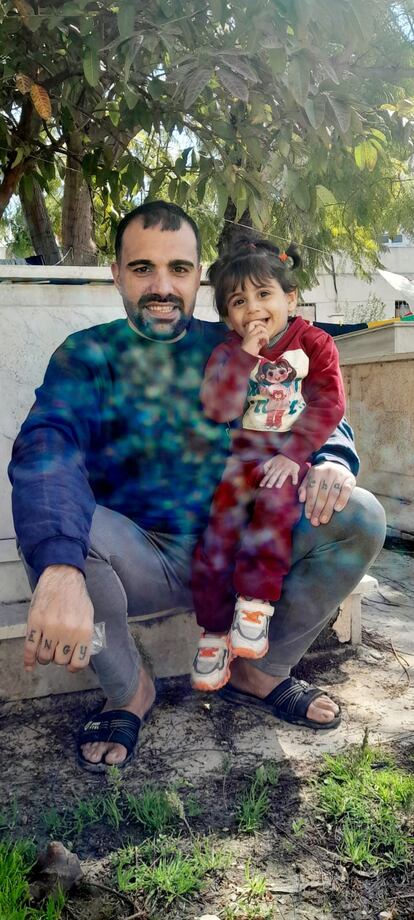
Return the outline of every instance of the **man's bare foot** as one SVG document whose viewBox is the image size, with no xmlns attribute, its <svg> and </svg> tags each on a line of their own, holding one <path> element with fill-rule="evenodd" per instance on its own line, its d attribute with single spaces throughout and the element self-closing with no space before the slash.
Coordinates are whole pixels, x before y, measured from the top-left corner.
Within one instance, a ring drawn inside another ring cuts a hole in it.
<svg viewBox="0 0 414 920">
<path fill-rule="evenodd" d="M 237 689 L 249 693 L 262 699 L 268 695 L 277 685 L 287 678 L 284 677 L 276 677 L 268 675 L 254 667 L 253 665 L 244 659 L 236 658 L 231 665 L 231 684 Z M 327 696 L 321 696 L 312 702 L 309 706 L 306 714 L 309 719 L 322 723 L 328 723 L 333 720 L 339 711 L 338 705 Z"/>
<path fill-rule="evenodd" d="M 108 711 L 115 708 L 133 713 L 142 719 L 154 703 L 155 697 L 155 688 L 152 680 L 146 671 L 142 669 L 137 690 L 128 704 L 122 707 L 114 707 L 110 700 L 107 701 L 102 711 Z M 119 743 L 107 742 L 96 742 L 83 745 L 81 749 L 83 757 L 92 763 L 100 763 L 103 758 L 106 763 L 113 765 L 121 763 L 127 757 L 127 751 L 125 747 Z"/>
</svg>

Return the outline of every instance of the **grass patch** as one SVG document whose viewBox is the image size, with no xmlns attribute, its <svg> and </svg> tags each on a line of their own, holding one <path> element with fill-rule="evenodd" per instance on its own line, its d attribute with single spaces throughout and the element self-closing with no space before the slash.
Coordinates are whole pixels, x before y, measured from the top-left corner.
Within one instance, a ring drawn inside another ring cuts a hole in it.
<svg viewBox="0 0 414 920">
<path fill-rule="evenodd" d="M 146 831 L 152 834 L 158 834 L 163 832 L 181 817 L 185 817 L 183 804 L 177 793 L 161 790 L 147 784 L 139 795 L 126 794 L 129 818 L 141 824 Z"/>
<path fill-rule="evenodd" d="M 19 815 L 16 799 L 14 798 L 9 804 L 5 805 L 0 808 L 0 832 L 9 831 L 15 828 L 17 824 Z"/>
<path fill-rule="evenodd" d="M 411 862 L 414 839 L 409 824 L 414 808 L 414 777 L 398 768 L 392 758 L 378 748 L 371 748 L 365 743 L 361 747 L 336 756 L 325 755 L 325 766 L 319 781 L 319 804 L 328 821 L 334 826 L 339 845 L 338 849 L 344 859 L 359 868 L 401 868 Z"/>
<path fill-rule="evenodd" d="M 107 790 L 85 800 L 78 799 L 73 808 L 60 813 L 54 808 L 47 811 L 43 817 L 43 825 L 47 833 L 66 842 L 73 842 L 87 829 L 103 822 L 118 831 L 123 824 L 139 824 L 145 832 L 153 835 L 162 833 L 181 822 L 190 830 L 187 818 L 198 814 L 199 810 L 194 799 L 190 798 L 186 807 L 176 788 L 163 790 L 147 783 L 138 795 L 126 792 L 120 772 L 115 766 L 107 774 Z"/>
<path fill-rule="evenodd" d="M 131 846 L 118 852 L 115 859 L 119 891 L 139 893 L 144 897 L 146 905 L 153 907 L 167 906 L 177 899 L 185 898 L 204 889 L 207 875 L 215 870 L 222 869 L 228 865 L 228 855 L 208 838 L 185 840 L 178 838 L 160 837 L 151 841 L 146 841 L 140 846 Z"/>
<path fill-rule="evenodd" d="M 30 905 L 29 873 L 36 859 L 36 853 L 34 845 L 28 841 L 21 841 L 14 844 L 0 843 L 0 917 L 9 920 L 60 920 L 65 903 L 65 897 L 63 893 L 48 897 L 42 906 L 35 908 Z"/>
<path fill-rule="evenodd" d="M 255 833 L 262 825 L 270 805 L 270 788 L 277 785 L 279 778 L 279 771 L 277 765 L 270 761 L 258 767 L 255 773 L 254 778 L 244 793 L 238 806 L 237 813 L 238 831 L 242 833 Z"/>
<path fill-rule="evenodd" d="M 263 875 L 251 873 L 250 864 L 249 860 L 245 867 L 245 882 L 239 892 L 237 903 L 225 908 L 224 916 L 224 920 L 272 920 L 275 916 L 274 911 L 274 907 L 267 902 L 272 899 L 268 892 L 266 879 Z"/>
</svg>

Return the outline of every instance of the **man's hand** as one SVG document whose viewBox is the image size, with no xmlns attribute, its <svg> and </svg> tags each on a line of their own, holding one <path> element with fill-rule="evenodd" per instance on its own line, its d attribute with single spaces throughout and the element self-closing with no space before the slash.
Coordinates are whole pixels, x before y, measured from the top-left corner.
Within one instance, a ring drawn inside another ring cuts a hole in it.
<svg viewBox="0 0 414 920">
<path fill-rule="evenodd" d="M 27 671 L 32 671 L 36 663 L 47 664 L 51 661 L 65 666 L 72 672 L 86 667 L 89 662 L 93 629 L 94 613 L 93 606 L 87 591 L 84 577 L 80 571 L 72 566 L 55 565 L 47 567 L 40 577 L 35 590 L 29 612 L 24 653 L 24 666 Z"/>
<path fill-rule="evenodd" d="M 310 469 L 302 481 L 298 494 L 300 502 L 305 502 L 305 515 L 311 522 L 315 526 L 329 522 L 334 511 L 341 511 L 345 508 L 356 485 L 356 480 L 352 473 L 340 464 L 329 460 Z"/>
<path fill-rule="evenodd" d="M 281 454 L 279 454 L 264 463 L 263 467 L 265 471 L 265 474 L 260 482 L 260 486 L 270 488 L 274 487 L 281 488 L 285 482 L 287 478 L 291 477 L 293 486 L 298 484 L 298 474 L 300 469 L 300 465 Z"/>
<path fill-rule="evenodd" d="M 265 323 L 260 321 L 252 321 L 246 327 L 246 332 L 242 341 L 241 348 L 245 351 L 253 356 L 258 356 L 261 348 L 267 345 L 269 341 L 269 337 Z"/>
</svg>

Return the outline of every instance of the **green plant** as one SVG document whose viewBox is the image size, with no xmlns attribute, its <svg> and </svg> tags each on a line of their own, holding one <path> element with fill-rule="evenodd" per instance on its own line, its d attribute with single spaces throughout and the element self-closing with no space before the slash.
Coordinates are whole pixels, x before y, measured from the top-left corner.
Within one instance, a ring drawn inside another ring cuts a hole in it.
<svg viewBox="0 0 414 920">
<path fill-rule="evenodd" d="M 299 818 L 292 821 L 291 826 L 292 831 L 295 836 L 299 838 L 303 836 L 305 832 L 306 822 L 304 818 Z"/>
<path fill-rule="evenodd" d="M 17 803 L 15 797 L 11 802 L 3 806 L 0 810 L 0 831 L 8 831 L 12 830 L 16 826 L 18 815 L 18 808 Z"/>
<path fill-rule="evenodd" d="M 241 890 L 236 904 L 225 908 L 224 920 L 270 920 L 274 917 L 273 908 L 266 902 L 267 890 L 266 878 L 261 875 L 251 874 L 250 861 L 248 860 L 245 867 L 245 883 Z"/>
<path fill-rule="evenodd" d="M 65 895 L 61 892 L 48 898 L 42 906 L 35 908 L 30 906 L 30 893 L 28 877 L 36 858 L 35 846 L 29 841 L 20 841 L 14 844 L 4 843 L 0 844 L 0 917 L 9 920 L 48 920 L 60 920 L 65 903 Z"/>
<path fill-rule="evenodd" d="M 203 890 L 206 877 L 211 871 L 222 868 L 227 864 L 227 856 L 218 850 L 209 839 L 193 839 L 190 844 L 180 838 L 161 838 L 151 841 L 146 841 L 141 847 L 129 847 L 119 852 L 116 857 L 117 879 L 120 891 L 131 892 L 142 892 L 147 903 L 168 905 L 177 899 L 185 897 L 192 893 Z"/>
<path fill-rule="evenodd" d="M 279 778 L 279 772 L 277 766 L 272 762 L 267 762 L 258 767 L 253 780 L 243 795 L 237 810 L 238 830 L 244 833 L 254 833 L 259 829 L 268 810 L 270 803 L 268 786 L 276 786 Z"/>
<path fill-rule="evenodd" d="M 162 832 L 176 822 L 181 815 L 179 813 L 178 800 L 178 794 L 175 799 L 169 794 L 163 790 L 157 789 L 150 785 L 145 785 L 140 795 L 134 795 L 126 792 L 126 800 L 128 811 L 128 817 L 138 821 L 145 829 L 151 833 L 158 833 Z"/>
<path fill-rule="evenodd" d="M 414 809 L 414 777 L 398 768 L 388 753 L 368 746 L 366 738 L 361 748 L 352 749 L 344 754 L 325 756 L 325 766 L 319 781 L 319 803 L 322 811 L 335 827 L 340 852 L 344 859 L 357 867 L 392 868 L 402 867 L 410 862 L 414 840 L 407 825 Z"/>
</svg>

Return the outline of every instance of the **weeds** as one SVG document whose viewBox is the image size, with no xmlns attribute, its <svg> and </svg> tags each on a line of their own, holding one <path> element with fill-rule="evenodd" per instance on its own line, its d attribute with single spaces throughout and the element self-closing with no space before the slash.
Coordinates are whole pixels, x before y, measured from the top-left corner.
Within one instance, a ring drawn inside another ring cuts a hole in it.
<svg viewBox="0 0 414 920">
<path fill-rule="evenodd" d="M 18 815 L 18 808 L 17 803 L 15 797 L 10 804 L 3 806 L 0 810 L 0 831 L 9 831 L 15 828 L 17 823 Z"/>
<path fill-rule="evenodd" d="M 128 808 L 129 818 L 135 820 L 151 833 L 161 833 L 178 820 L 178 818 L 184 815 L 184 807 L 177 793 L 168 792 L 146 785 L 138 796 L 127 793 L 126 800 Z"/>
<path fill-rule="evenodd" d="M 147 841 L 139 847 L 129 847 L 119 852 L 116 857 L 117 879 L 120 891 L 129 892 L 142 892 L 147 904 L 156 905 L 169 905 L 175 900 L 203 890 L 206 877 L 211 871 L 223 868 L 228 864 L 228 857 L 222 852 L 218 851 L 209 839 L 192 840 L 190 846 L 180 838 L 159 838 L 151 842 Z"/>
<path fill-rule="evenodd" d="M 264 818 L 270 806 L 269 787 L 278 785 L 279 773 L 277 766 L 271 762 L 266 763 L 268 764 L 263 764 L 256 770 L 254 778 L 250 785 L 244 794 L 237 810 L 238 830 L 243 833 L 254 833 L 261 827 Z"/>
<path fill-rule="evenodd" d="M 344 858 L 357 867 L 390 868 L 400 868 L 409 863 L 412 857 L 412 847 L 414 839 L 407 831 L 407 821 L 414 808 L 414 777 L 400 770 L 389 755 L 364 743 L 362 747 L 340 755 L 325 757 L 325 768 L 322 775 L 322 783 L 319 788 L 319 802 L 323 812 L 334 826 L 340 839 L 340 851 Z"/>
<path fill-rule="evenodd" d="M 120 772 L 115 766 L 108 772 L 107 779 L 108 785 L 106 790 L 86 800 L 78 799 L 71 810 L 67 809 L 62 815 L 55 809 L 50 809 L 43 817 L 43 826 L 50 835 L 66 841 L 77 839 L 86 829 L 105 821 L 115 830 L 119 830 L 122 824 L 139 823 L 146 832 L 153 834 L 161 833 L 182 820 L 191 834 L 186 815 L 184 803 L 175 787 L 164 791 L 149 784 L 145 785 L 139 795 L 128 793 L 123 787 Z M 197 814 L 197 804 L 192 797 L 188 805 L 189 817 Z"/>
<path fill-rule="evenodd" d="M 25 920 L 30 917 L 30 920 L 60 920 L 65 903 L 65 895 L 61 892 L 48 898 L 44 905 L 37 908 L 30 906 L 30 893 L 28 877 L 36 858 L 35 846 L 30 841 L 21 841 L 14 844 L 0 843 L 0 917 L 15 920 Z"/>
<path fill-rule="evenodd" d="M 291 825 L 291 829 L 294 835 L 298 838 L 302 838 L 305 835 L 306 821 L 304 818 L 299 818 L 292 821 Z"/>
<path fill-rule="evenodd" d="M 237 904 L 225 908 L 224 920 L 271 920 L 274 916 L 273 907 L 265 902 L 268 896 L 266 878 L 261 875 L 252 875 L 250 868 L 250 860 L 245 865 L 245 883 L 239 893 Z"/>
</svg>

